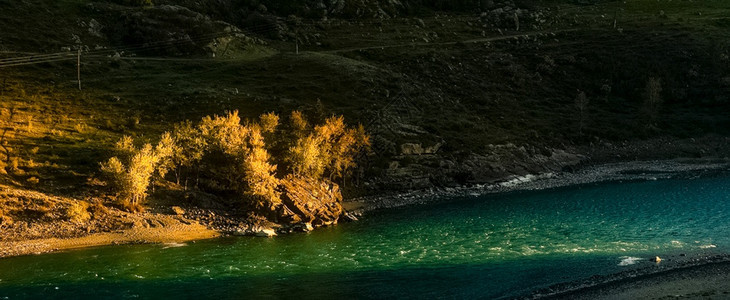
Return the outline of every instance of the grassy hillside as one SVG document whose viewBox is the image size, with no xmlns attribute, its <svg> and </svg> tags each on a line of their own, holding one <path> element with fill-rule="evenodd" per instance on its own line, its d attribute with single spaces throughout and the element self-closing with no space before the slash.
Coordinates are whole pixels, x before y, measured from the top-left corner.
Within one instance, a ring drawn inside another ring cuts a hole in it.
<svg viewBox="0 0 730 300">
<path fill-rule="evenodd" d="M 730 47 L 730 4 L 725 1 L 514 1 L 484 1 L 483 7 L 445 7 L 434 2 L 424 6 L 412 1 L 384 16 L 342 12 L 323 17 L 277 2 L 264 9 L 250 3 L 233 11 L 242 15 L 225 15 L 219 7 L 203 6 L 200 1 L 181 1 L 178 6 L 166 6 L 167 1 L 155 1 L 155 6 L 122 5 L 103 1 L 66 0 L 62 1 L 1 1 L 0 31 L 0 88 L 1 156 L 6 173 L 0 177 L 4 185 L 81 198 L 99 194 L 98 163 L 108 158 L 114 142 L 123 135 L 152 140 L 176 122 L 237 109 L 247 118 L 271 111 L 285 113 L 299 108 L 315 118 L 342 113 L 350 124 L 363 123 L 373 136 L 375 154 L 367 159 L 356 183 L 386 181 L 389 176 L 425 176 L 432 185 L 480 181 L 459 166 L 444 172 L 444 167 L 468 162 L 473 155 L 488 156 L 496 151 L 492 144 L 525 147 L 527 155 L 551 155 L 552 149 L 574 149 L 657 138 L 677 139 L 729 135 Z M 43 63 L 43 59 L 30 59 L 27 65 L 9 66 L 13 58 L 35 53 L 74 53 L 82 48 L 82 91 L 77 90 L 75 59 Z M 660 78 L 662 88 L 657 124 L 649 124 L 644 106 L 644 90 L 649 78 Z M 347 186 L 348 195 L 381 192 L 382 184 Z M 575 101 L 581 91 L 588 97 L 582 127 Z M 507 173 L 524 173 L 527 168 L 494 172 L 493 180 Z M 431 173 L 446 173 L 449 179 L 434 179 Z M 410 151 L 412 144 L 432 151 Z M 396 189 L 414 185 L 387 185 Z"/>
</svg>

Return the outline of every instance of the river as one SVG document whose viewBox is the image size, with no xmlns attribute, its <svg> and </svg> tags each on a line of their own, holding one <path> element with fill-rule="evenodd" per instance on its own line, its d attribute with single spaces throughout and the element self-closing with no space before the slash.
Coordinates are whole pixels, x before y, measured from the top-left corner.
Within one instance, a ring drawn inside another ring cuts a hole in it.
<svg viewBox="0 0 730 300">
<path fill-rule="evenodd" d="M 294 234 L 272 238 L 229 237 L 183 244 L 110 246 L 42 255 L 0 259 L 0 299 L 35 298 L 181 298 L 185 299 L 316 298 L 510 298 L 558 283 L 637 268 L 652 268 L 655 264 L 648 259 L 657 256 L 666 258 L 712 253 L 726 253 L 730 246 L 730 178 L 724 175 L 703 178 L 591 184 L 540 191 L 528 191 L 459 198 L 432 204 L 373 212 L 357 222 L 321 229 L 305 234 Z"/>
</svg>

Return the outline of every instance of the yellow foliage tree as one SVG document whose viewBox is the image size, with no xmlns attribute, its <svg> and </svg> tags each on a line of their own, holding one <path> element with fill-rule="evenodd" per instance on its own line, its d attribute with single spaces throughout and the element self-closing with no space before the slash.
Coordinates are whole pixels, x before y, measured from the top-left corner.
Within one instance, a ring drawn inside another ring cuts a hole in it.
<svg viewBox="0 0 730 300">
<path fill-rule="evenodd" d="M 166 158 L 169 153 L 167 146 L 161 143 L 154 147 L 150 144 L 145 144 L 142 148 L 138 149 L 131 146 L 131 138 L 125 137 L 116 144 L 124 146 L 122 149 L 129 152 L 130 155 L 126 164 L 116 156 L 101 164 L 101 170 L 113 187 L 118 191 L 122 205 L 127 206 L 131 209 L 136 210 L 140 208 L 140 204 L 146 199 L 148 190 L 153 173 L 158 169 L 160 161 Z"/>
<path fill-rule="evenodd" d="M 279 116 L 272 112 L 268 113 L 267 113 L 260 116 L 260 122 L 261 130 L 265 133 L 270 133 L 274 132 L 274 131 L 279 124 Z"/>
<path fill-rule="evenodd" d="M 175 142 L 170 132 L 165 132 L 161 137 L 160 141 L 155 148 L 155 153 L 159 158 L 155 172 L 159 180 L 160 179 L 164 179 L 165 175 L 174 167 L 172 159 L 173 155 L 177 151 L 178 146 Z"/>
<path fill-rule="evenodd" d="M 125 135 L 120 139 L 120 140 L 115 143 L 115 149 L 120 156 L 125 156 L 123 157 L 131 156 L 134 151 L 136 150 L 134 145 L 134 141 L 131 136 Z"/>
<path fill-rule="evenodd" d="M 208 151 L 217 152 L 238 163 L 228 165 L 226 173 L 228 180 L 234 187 L 245 195 L 254 196 L 253 198 L 263 200 L 253 204 L 259 207 L 273 207 L 280 203 L 278 188 L 279 182 L 275 175 L 277 166 L 269 162 L 271 158 L 265 147 L 266 145 L 262 132 L 273 132 L 278 124 L 279 116 L 271 113 L 260 116 L 260 123 L 249 123 L 243 126 L 236 110 L 224 116 L 204 117 L 199 126 L 201 134 L 208 139 L 209 143 L 213 148 Z"/>
<path fill-rule="evenodd" d="M 288 160 L 294 173 L 314 178 L 326 176 L 331 180 L 343 177 L 347 170 L 355 166 L 355 157 L 358 152 L 369 146 L 369 139 L 362 125 L 354 129 L 347 128 L 344 122 L 344 116 L 334 116 L 325 120 L 324 124 L 316 126 L 309 135 L 299 138 L 294 146 L 289 149 Z M 305 124 L 307 121 L 297 121 Z M 297 115 L 297 119 L 302 117 Z"/>
<path fill-rule="evenodd" d="M 308 125 L 308 123 L 302 113 L 303 112 L 297 111 L 293 111 L 291 114 L 290 119 L 291 125 L 295 133 L 299 133 L 303 132 L 307 129 Z"/>
<path fill-rule="evenodd" d="M 317 136 L 313 134 L 309 134 L 308 136 L 297 139 L 295 146 L 291 147 L 289 150 L 288 160 L 293 173 L 313 178 L 318 178 L 323 175 L 325 166 L 323 159 L 322 150 L 320 146 L 322 143 L 321 139 Z"/>
<path fill-rule="evenodd" d="M 187 188 L 187 177 L 194 165 L 198 166 L 205 152 L 207 145 L 207 141 L 202 135 L 199 129 L 193 126 L 192 122 L 189 120 L 175 125 L 173 130 L 172 137 L 173 142 L 172 153 L 169 159 L 166 163 L 173 168 L 177 185 L 181 183 L 181 180 L 185 175 L 186 181 L 185 187 Z"/>
<path fill-rule="evenodd" d="M 119 191 L 120 198 L 135 207 L 144 201 L 152 178 L 164 179 L 169 171 L 174 170 L 176 179 L 180 183 L 181 174 L 196 168 L 197 176 L 202 172 L 209 187 L 219 190 L 235 190 L 247 200 L 249 205 L 259 210 L 271 212 L 284 205 L 282 199 L 293 205 L 292 195 L 287 194 L 289 198 L 283 198 L 283 192 L 294 193 L 298 202 L 311 191 L 291 189 L 314 188 L 321 191 L 329 190 L 328 203 L 341 200 L 339 189 L 331 180 L 346 176 L 347 171 L 355 166 L 357 153 L 369 146 L 369 139 L 363 127 L 348 128 L 340 115 L 327 118 L 323 124 L 311 127 L 300 111 L 292 111 L 288 130 L 278 130 L 280 118 L 276 113 L 264 113 L 257 120 L 243 122 L 236 110 L 223 115 L 205 116 L 196 127 L 190 121 L 177 124 L 172 132 L 165 132 L 156 146 L 147 144 L 137 150 L 132 137 L 125 136 L 114 146 L 120 154 L 101 164 L 101 170 L 110 178 L 109 182 Z M 296 206 L 302 211 L 318 211 L 316 207 L 308 208 L 312 203 L 297 202 Z M 285 170 L 291 171 L 277 177 L 278 166 L 275 162 L 287 162 Z M 280 149 L 279 161 L 270 154 L 270 149 Z M 283 145 L 282 149 L 272 145 Z"/>
</svg>

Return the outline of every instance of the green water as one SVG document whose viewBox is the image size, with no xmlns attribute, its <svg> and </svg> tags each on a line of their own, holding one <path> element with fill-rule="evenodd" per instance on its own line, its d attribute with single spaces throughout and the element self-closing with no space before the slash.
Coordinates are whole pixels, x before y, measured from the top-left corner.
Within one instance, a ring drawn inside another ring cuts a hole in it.
<svg viewBox="0 0 730 300">
<path fill-rule="evenodd" d="M 645 259 L 657 255 L 668 257 L 681 253 L 724 252 L 730 247 L 730 176 L 699 179 L 600 184 L 536 192 L 525 192 L 458 199 L 442 203 L 374 213 L 358 222 L 318 230 L 308 234 L 295 234 L 273 238 L 226 238 L 179 245 L 141 245 L 106 247 L 35 256 L 0 259 L 0 299 L 35 298 L 165 298 L 214 299 L 270 298 L 382 298 L 405 297 L 494 298 L 516 296 L 547 285 L 640 267 L 653 267 L 646 259 L 628 267 L 618 265 L 628 256 Z"/>
</svg>

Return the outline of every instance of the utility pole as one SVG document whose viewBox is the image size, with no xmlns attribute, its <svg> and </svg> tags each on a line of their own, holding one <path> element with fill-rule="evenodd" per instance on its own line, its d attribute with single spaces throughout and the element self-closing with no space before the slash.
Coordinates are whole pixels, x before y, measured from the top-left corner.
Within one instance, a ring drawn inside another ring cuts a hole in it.
<svg viewBox="0 0 730 300">
<path fill-rule="evenodd" d="M 296 43 L 296 52 L 297 56 L 299 53 L 299 49 L 298 36 L 295 38 L 296 42 L 295 45 Z"/>
<path fill-rule="evenodd" d="M 616 29 L 617 25 L 617 19 L 618 15 L 619 7 L 620 4 L 617 3 L 614 9 L 613 24 L 613 29 Z"/>
<path fill-rule="evenodd" d="M 81 83 L 80 70 L 81 54 L 81 50 L 79 47 L 77 54 L 77 73 L 78 89 L 81 90 L 82 90 Z"/>
</svg>

